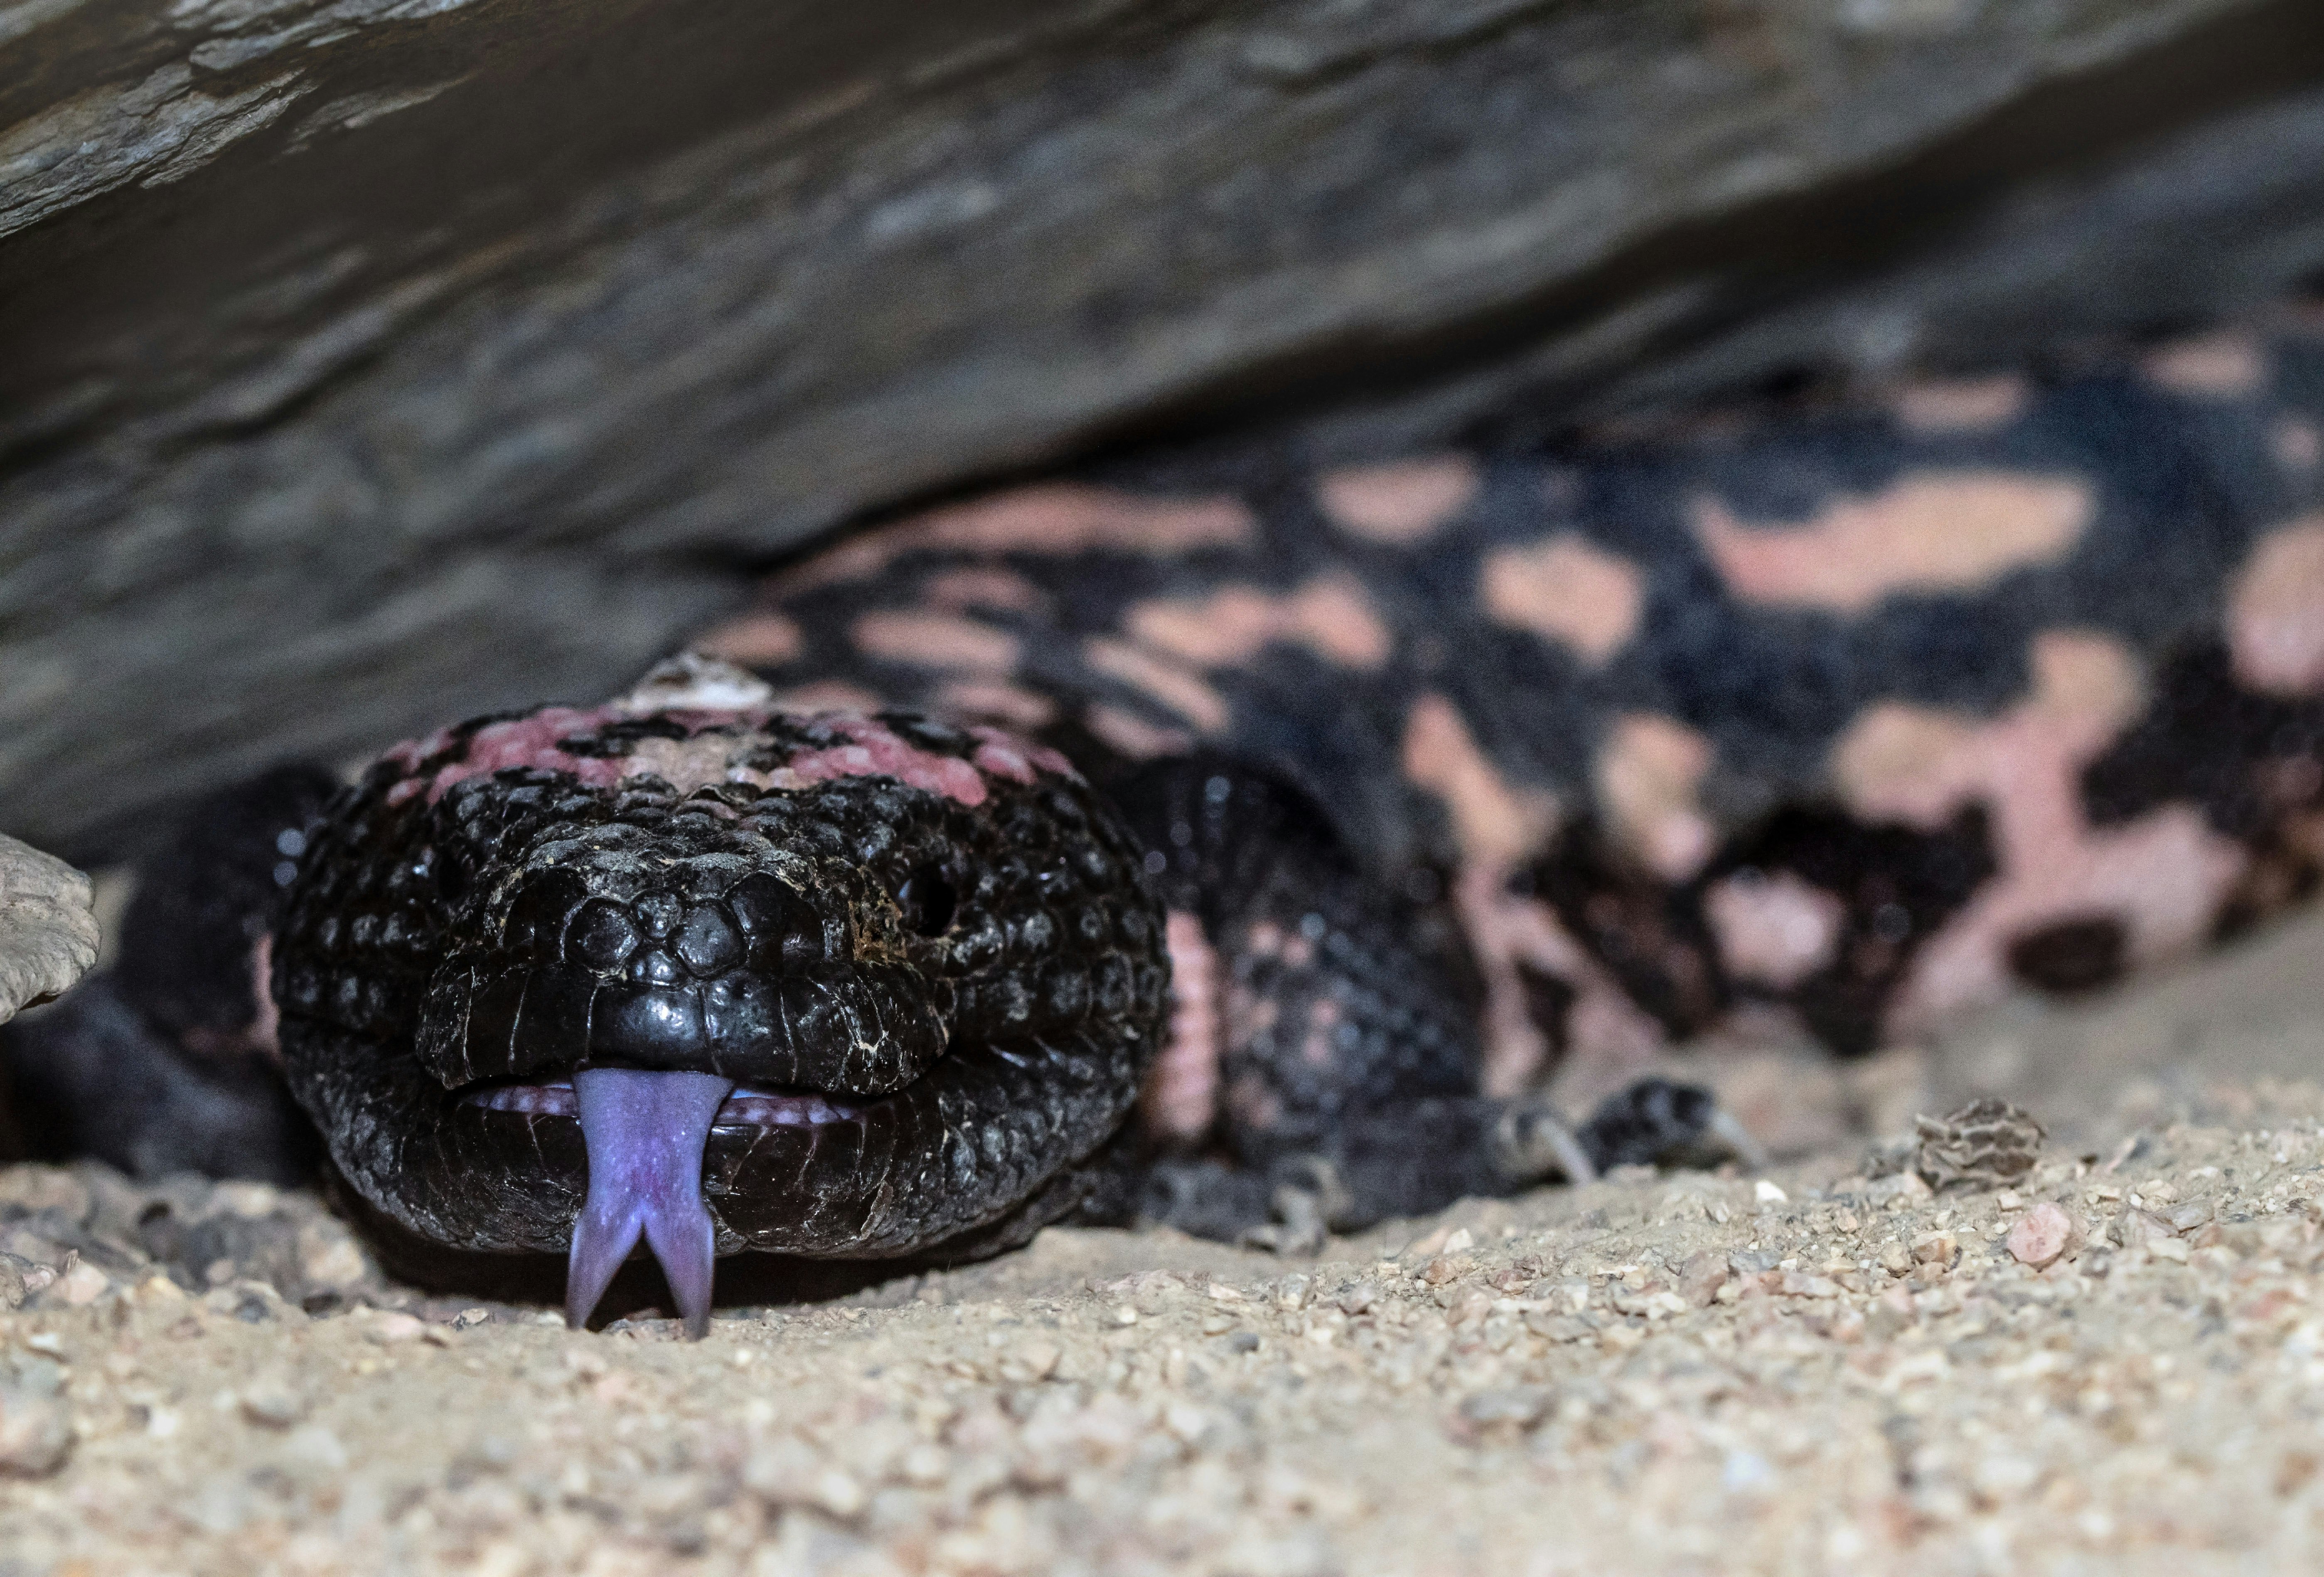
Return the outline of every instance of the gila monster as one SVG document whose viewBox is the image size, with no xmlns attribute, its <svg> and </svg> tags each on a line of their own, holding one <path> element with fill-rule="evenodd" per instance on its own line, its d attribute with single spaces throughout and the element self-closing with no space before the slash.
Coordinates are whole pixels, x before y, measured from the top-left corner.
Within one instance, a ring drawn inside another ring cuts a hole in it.
<svg viewBox="0 0 2324 1577">
<path fill-rule="evenodd" d="M 698 1329 L 717 1254 L 951 1259 L 1009 1248 L 1048 1221 L 1152 1222 L 1274 1242 L 1740 1138 L 1694 1089 L 1644 1079 L 1569 1130 L 1541 1093 L 1553 1069 L 1597 1068 L 1610 1090 L 1659 1047 L 1738 1024 L 1860 1054 L 2023 982 L 2079 991 L 2249 923 L 2314 886 L 2324 846 L 2324 311 L 2293 304 L 2251 327 L 2013 375 L 1782 402 L 1548 445 L 1497 442 L 1319 473 L 1268 447 L 1018 486 L 879 524 L 772 575 L 753 604 L 620 702 L 477 719 L 388 752 L 352 786 L 294 765 L 193 807 L 180 842 L 144 870 L 114 969 L 7 1038 L 17 1096 L 51 1141 L 136 1167 L 297 1176 L 322 1160 L 382 1230 L 466 1251 L 568 1254 L 576 1322 L 641 1235 Z"/>
</svg>

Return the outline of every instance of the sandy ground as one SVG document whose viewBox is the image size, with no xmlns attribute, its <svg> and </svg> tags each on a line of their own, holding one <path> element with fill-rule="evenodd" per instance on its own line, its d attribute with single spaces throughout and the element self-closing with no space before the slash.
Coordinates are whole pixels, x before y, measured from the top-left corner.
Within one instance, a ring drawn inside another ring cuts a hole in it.
<svg viewBox="0 0 2324 1577">
<path fill-rule="evenodd" d="M 2324 1555 L 2324 918 L 2309 917 L 2178 974 L 2086 1007 L 2014 1003 L 1922 1054 L 1895 1054 L 1844 1076 L 1816 1062 L 1726 1051 L 1712 1059 L 1736 1105 L 1801 1155 L 1763 1177 L 1637 1174 L 1335 1240 L 1319 1260 L 1293 1262 L 1167 1235 L 1056 1231 L 1001 1262 L 876 1286 L 836 1302 L 728 1310 L 698 1345 L 651 1317 L 576 1335 L 539 1307 L 425 1296 L 388 1283 L 314 1201 L 248 1186 L 135 1188 L 97 1171 L 1 1173 L 0 1367 L 0 1574 L 331 1572 L 2146 1572 L 2312 1570 Z M 2012 1189 L 1947 1190 L 1864 1176 L 1867 1138 L 1986 1091 L 2007 1093 L 2052 1127 L 2039 1166 Z"/>
</svg>

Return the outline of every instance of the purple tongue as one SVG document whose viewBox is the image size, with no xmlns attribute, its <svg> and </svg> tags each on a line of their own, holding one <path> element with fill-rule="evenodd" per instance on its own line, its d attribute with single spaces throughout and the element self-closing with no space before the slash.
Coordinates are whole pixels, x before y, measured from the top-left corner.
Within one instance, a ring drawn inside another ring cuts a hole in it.
<svg viewBox="0 0 2324 1577">
<path fill-rule="evenodd" d="M 691 1337 L 699 1338 L 707 1332 L 714 1271 L 714 1227 L 701 1195 L 702 1158 L 709 1128 L 734 1083 L 709 1074 L 594 1067 L 577 1072 L 573 1080 L 588 1162 L 587 1196 L 574 1223 L 569 1259 L 567 1311 L 570 1325 L 582 1327 L 641 1234 L 659 1261 Z"/>
</svg>

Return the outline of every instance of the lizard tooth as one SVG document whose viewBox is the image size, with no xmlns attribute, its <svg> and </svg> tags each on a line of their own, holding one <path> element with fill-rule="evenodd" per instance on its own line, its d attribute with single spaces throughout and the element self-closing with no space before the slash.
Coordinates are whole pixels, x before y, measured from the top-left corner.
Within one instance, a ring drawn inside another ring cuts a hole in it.
<svg viewBox="0 0 2324 1577">
<path fill-rule="evenodd" d="M 703 1154 L 710 1127 L 734 1083 L 712 1074 L 608 1068 L 582 1069 L 572 1078 L 588 1162 L 587 1196 L 573 1224 L 566 1313 L 573 1327 L 583 1327 L 613 1276 L 641 1237 L 659 1261 L 690 1336 L 700 1338 L 707 1330 L 714 1274 L 714 1229 L 701 1191 Z"/>
</svg>

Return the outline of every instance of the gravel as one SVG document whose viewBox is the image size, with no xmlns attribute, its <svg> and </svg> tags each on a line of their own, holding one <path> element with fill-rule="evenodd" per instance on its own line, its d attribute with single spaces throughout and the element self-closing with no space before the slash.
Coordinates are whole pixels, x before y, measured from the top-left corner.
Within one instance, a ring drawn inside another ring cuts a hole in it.
<svg viewBox="0 0 2324 1577">
<path fill-rule="evenodd" d="M 395 1286 L 314 1199 L 247 1185 L 133 1185 L 96 1168 L 0 1171 L 0 1247 L 15 1257 L 0 1324 L 0 1572 L 795 1573 L 1665 1572 L 2125 1572 L 2306 1567 L 2319 1533 L 2324 1382 L 2324 1087 L 2224 1056 L 2156 1094 L 2153 1069 L 2112 1083 L 2086 1060 L 2079 1108 L 2032 1108 L 2054 1136 L 2002 1187 L 1865 1175 L 1866 1134 L 1754 1176 L 1645 1172 L 1390 1225 L 1292 1260 L 1160 1233 L 1049 1231 L 1021 1254 L 823 1302 L 724 1309 L 699 1344 L 651 1313 L 576 1335 L 547 1309 Z M 2282 1015 L 2286 1064 L 2311 1066 L 2324 1027 L 2324 926 L 2304 920 L 2261 945 L 2307 950 Z M 2037 1067 L 2049 1044 L 2020 1010 L 1927 1053 L 1926 1081 L 1941 1088 L 2005 1029 Z M 2249 1010 L 2250 952 L 2155 989 L 2158 1003 L 2205 988 Z M 2096 1013 L 2139 1012 L 2136 997 L 2044 1020 L 2086 1045 Z"/>
</svg>

